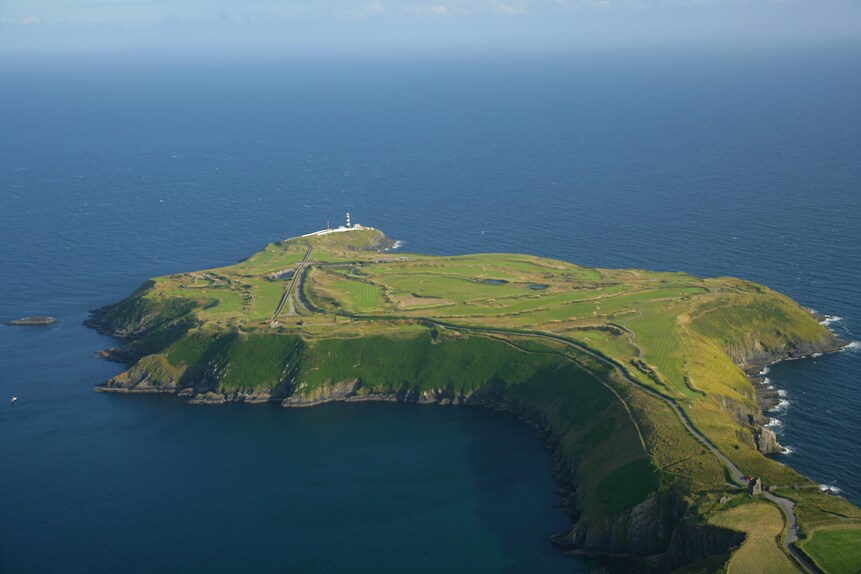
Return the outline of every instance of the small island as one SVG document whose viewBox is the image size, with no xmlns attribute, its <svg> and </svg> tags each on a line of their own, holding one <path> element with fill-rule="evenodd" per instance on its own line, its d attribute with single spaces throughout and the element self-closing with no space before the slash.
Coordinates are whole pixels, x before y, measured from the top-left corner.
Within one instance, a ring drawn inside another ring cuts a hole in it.
<svg viewBox="0 0 861 574">
<path fill-rule="evenodd" d="M 55 318 L 48 316 L 32 316 L 28 317 L 25 317 L 5 323 L 10 326 L 44 326 L 53 324 L 57 322 Z"/>
<path fill-rule="evenodd" d="M 842 498 L 824 493 L 816 483 L 764 455 L 781 450 L 762 412 L 770 397 L 755 378 L 765 365 L 785 359 L 839 350 L 844 345 L 806 309 L 762 285 L 733 278 L 699 278 L 682 273 L 595 269 L 528 255 L 482 254 L 446 257 L 391 252 L 395 243 L 378 230 L 350 224 L 274 243 L 236 265 L 150 279 L 124 301 L 94 311 L 87 325 L 125 341 L 125 345 L 102 354 L 129 367 L 97 390 L 118 393 L 172 393 L 193 404 L 276 403 L 293 409 L 334 401 L 381 401 L 480 406 L 516 413 L 539 431 L 554 453 L 554 468 L 572 527 L 552 540 L 571 554 L 626 556 L 639 570 L 759 572 L 765 563 L 774 571 L 835 571 L 855 559 L 861 539 L 861 510 Z"/>
</svg>

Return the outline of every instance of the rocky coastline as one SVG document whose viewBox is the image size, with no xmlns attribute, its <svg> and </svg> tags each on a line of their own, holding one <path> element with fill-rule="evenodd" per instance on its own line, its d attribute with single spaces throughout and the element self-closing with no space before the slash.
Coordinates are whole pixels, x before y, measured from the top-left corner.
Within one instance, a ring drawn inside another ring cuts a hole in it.
<svg viewBox="0 0 861 574">
<path fill-rule="evenodd" d="M 781 400 L 780 390 L 773 386 L 766 375 L 771 366 L 783 361 L 796 360 L 842 351 L 849 343 L 838 338 L 833 332 L 829 331 L 829 335 L 815 343 L 803 343 L 792 347 L 771 350 L 755 344 L 751 352 L 741 355 L 732 352 L 728 353 L 744 372 L 753 387 L 756 400 L 759 406 L 759 412 L 749 416 L 748 422 L 753 428 L 753 438 L 758 450 L 765 455 L 787 452 L 784 446 L 780 445 L 774 432 L 767 425 L 773 420 L 765 414 L 778 406 Z M 815 315 L 816 319 L 821 323 L 823 318 Z M 741 361 L 736 360 L 739 356 L 743 357 Z"/>
</svg>

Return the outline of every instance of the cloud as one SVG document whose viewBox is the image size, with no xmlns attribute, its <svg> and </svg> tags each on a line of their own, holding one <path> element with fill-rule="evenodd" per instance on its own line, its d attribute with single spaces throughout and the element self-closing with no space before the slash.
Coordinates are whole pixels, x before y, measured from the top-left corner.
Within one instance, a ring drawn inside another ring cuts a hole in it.
<svg viewBox="0 0 861 574">
<path fill-rule="evenodd" d="M 441 4 L 432 4 L 434 5 L 410 6 L 406 6 L 402 9 L 404 13 L 419 17 L 436 16 L 447 16 L 451 14 L 449 7 Z"/>
<path fill-rule="evenodd" d="M 505 2 L 501 2 L 499 3 L 495 3 L 493 7 L 493 12 L 496 14 L 512 16 L 524 15 L 527 11 L 526 5 L 521 3 L 514 4 Z"/>
<path fill-rule="evenodd" d="M 368 3 L 358 4 L 341 4 L 335 8 L 334 13 L 336 17 L 349 20 L 362 19 L 375 15 L 381 14 L 387 11 L 386 6 L 379 0 L 374 0 Z"/>
</svg>

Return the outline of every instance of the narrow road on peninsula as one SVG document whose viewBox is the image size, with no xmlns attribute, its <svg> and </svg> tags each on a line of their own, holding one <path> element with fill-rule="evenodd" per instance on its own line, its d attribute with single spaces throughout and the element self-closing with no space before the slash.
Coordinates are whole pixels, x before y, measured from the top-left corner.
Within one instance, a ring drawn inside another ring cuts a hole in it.
<svg viewBox="0 0 861 574">
<path fill-rule="evenodd" d="M 273 322 L 277 320 L 277 317 L 281 314 L 286 303 L 290 302 L 289 311 L 289 315 L 296 315 L 295 307 L 292 300 L 290 300 L 292 292 L 297 284 L 298 279 L 303 269 L 308 263 L 313 251 L 313 248 L 310 244 L 306 243 L 308 249 L 302 261 L 298 264 L 290 282 L 287 288 L 284 292 L 280 300 L 272 319 Z"/>
</svg>

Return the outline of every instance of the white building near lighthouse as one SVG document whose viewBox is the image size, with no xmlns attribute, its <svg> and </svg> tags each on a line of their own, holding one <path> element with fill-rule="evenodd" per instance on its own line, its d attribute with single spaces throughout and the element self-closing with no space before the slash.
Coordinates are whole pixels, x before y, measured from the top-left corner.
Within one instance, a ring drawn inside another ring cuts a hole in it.
<svg viewBox="0 0 861 574">
<path fill-rule="evenodd" d="M 350 213 L 347 211 L 346 216 L 345 225 L 343 225 L 333 229 L 329 229 L 329 228 L 311 233 L 302 235 L 302 237 L 318 236 L 336 233 L 360 230 L 373 230 L 373 227 L 366 227 L 356 223 L 357 224 L 352 223 Z"/>
</svg>

